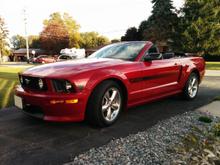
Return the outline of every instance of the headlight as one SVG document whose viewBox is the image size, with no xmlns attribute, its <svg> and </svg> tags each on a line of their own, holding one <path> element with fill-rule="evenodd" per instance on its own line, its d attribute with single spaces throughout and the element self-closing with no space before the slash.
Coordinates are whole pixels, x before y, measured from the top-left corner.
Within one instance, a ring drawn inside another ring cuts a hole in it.
<svg viewBox="0 0 220 165">
<path fill-rule="evenodd" d="M 66 81 L 65 82 L 65 87 L 67 91 L 70 91 L 72 88 L 72 84 L 70 82 Z"/>
<path fill-rule="evenodd" d="M 55 91 L 61 93 L 59 92 L 63 93 L 61 92 L 67 93 L 74 92 L 74 87 L 73 86 L 69 81 L 65 80 L 52 80 L 53 86 L 55 90 Z"/>
<path fill-rule="evenodd" d="M 42 89 L 43 89 L 44 85 L 44 84 L 42 79 L 39 79 L 38 82 L 39 88 Z"/>
</svg>

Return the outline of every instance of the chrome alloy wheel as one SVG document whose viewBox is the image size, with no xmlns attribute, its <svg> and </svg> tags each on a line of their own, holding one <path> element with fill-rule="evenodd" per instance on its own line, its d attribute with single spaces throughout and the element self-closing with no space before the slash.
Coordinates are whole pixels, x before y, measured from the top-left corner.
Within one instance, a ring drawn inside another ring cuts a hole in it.
<svg viewBox="0 0 220 165">
<path fill-rule="evenodd" d="M 188 88 L 188 93 L 191 98 L 194 98 L 196 96 L 198 89 L 198 81 L 197 77 L 194 76 L 190 79 L 189 83 Z"/>
<path fill-rule="evenodd" d="M 113 88 L 108 89 L 105 93 L 102 100 L 102 114 L 105 120 L 109 122 L 111 122 L 115 120 L 119 114 L 120 109 L 121 107 L 122 102 L 121 95 L 118 89 L 113 87 Z"/>
</svg>

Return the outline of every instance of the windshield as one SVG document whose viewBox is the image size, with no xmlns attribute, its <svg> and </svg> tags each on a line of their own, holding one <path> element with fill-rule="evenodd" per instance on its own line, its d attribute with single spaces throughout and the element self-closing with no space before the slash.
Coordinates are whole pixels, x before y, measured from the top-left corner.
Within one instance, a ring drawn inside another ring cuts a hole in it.
<svg viewBox="0 0 220 165">
<path fill-rule="evenodd" d="M 146 43 L 144 42 L 132 42 L 130 43 L 125 43 L 113 44 L 105 47 L 92 54 L 89 58 L 107 58 L 120 59 L 125 60 L 134 61 L 137 56 L 141 50 L 142 50 Z"/>
</svg>

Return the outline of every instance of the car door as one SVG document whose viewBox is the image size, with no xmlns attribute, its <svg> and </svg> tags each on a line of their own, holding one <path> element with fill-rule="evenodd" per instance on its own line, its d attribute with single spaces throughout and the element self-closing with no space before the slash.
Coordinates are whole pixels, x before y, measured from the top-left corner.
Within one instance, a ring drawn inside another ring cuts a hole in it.
<svg viewBox="0 0 220 165">
<path fill-rule="evenodd" d="M 160 58 L 160 59 L 149 61 L 143 61 L 144 68 L 143 70 L 144 84 L 145 96 L 152 96 L 156 97 L 160 95 L 165 95 L 171 92 L 178 90 L 178 82 L 180 74 L 181 68 L 177 60 L 173 59 L 166 59 Z M 146 57 L 147 55 L 155 53 L 155 55 L 158 55 L 158 52 L 155 46 L 153 46 L 145 53 Z"/>
</svg>

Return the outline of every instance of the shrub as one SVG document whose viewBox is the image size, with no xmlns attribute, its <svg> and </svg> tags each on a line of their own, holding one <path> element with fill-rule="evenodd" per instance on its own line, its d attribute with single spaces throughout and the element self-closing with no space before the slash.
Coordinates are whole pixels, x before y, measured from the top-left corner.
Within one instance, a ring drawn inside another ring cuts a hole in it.
<svg viewBox="0 0 220 165">
<path fill-rule="evenodd" d="M 169 151 L 174 152 L 172 153 L 176 155 L 174 161 L 173 159 L 171 164 L 186 164 L 193 165 L 206 164 L 215 165 L 220 164 L 220 138 L 216 136 L 215 132 L 207 130 L 205 131 L 200 129 L 196 127 L 194 127 L 193 132 L 190 133 L 185 135 L 183 139 L 179 144 L 179 145 L 172 147 L 173 149 Z M 216 133 L 220 133 L 220 123 L 216 124 L 212 129 L 217 132 Z"/>
<path fill-rule="evenodd" d="M 206 60 L 204 61 L 220 61 L 220 55 L 209 55 L 207 54 L 202 57 Z"/>
<path fill-rule="evenodd" d="M 212 119 L 206 116 L 201 116 L 201 118 L 200 116 L 198 120 L 201 122 L 207 123 L 211 123 L 212 121 Z"/>
<path fill-rule="evenodd" d="M 220 123 L 218 123 L 214 125 L 213 130 L 215 136 L 220 136 Z"/>
</svg>

